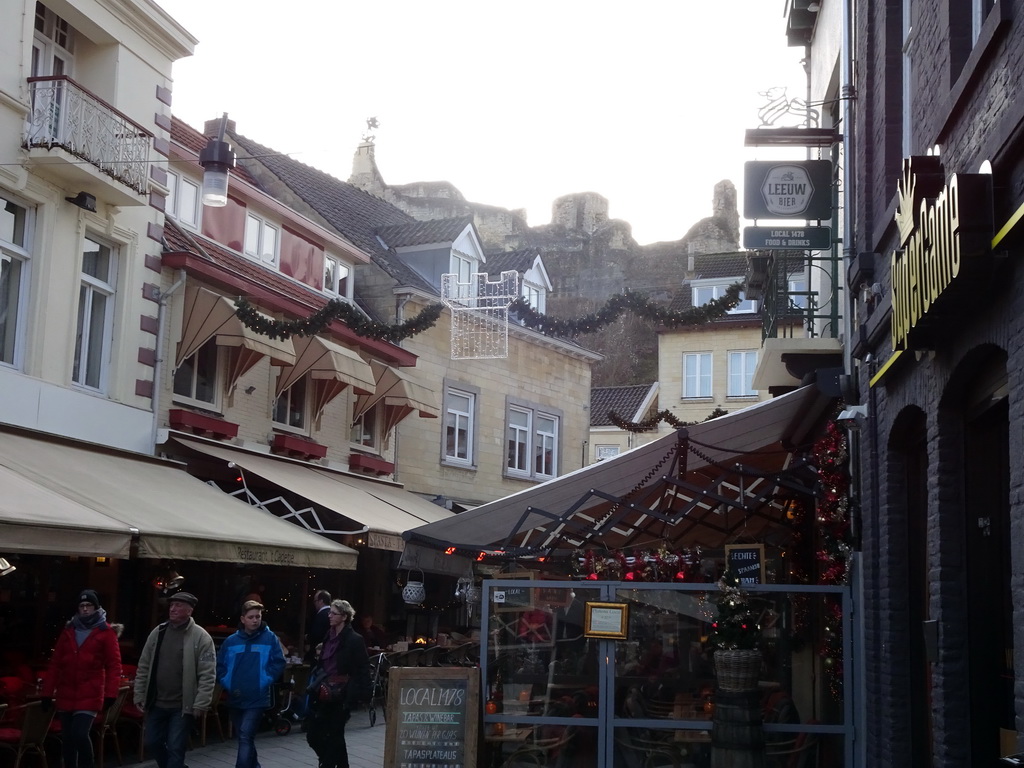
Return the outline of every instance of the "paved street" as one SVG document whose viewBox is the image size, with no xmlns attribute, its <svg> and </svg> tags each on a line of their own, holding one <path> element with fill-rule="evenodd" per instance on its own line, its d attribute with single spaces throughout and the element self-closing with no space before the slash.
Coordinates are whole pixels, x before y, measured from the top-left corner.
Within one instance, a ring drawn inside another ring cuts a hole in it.
<svg viewBox="0 0 1024 768">
<path fill-rule="evenodd" d="M 296 724 L 288 736 L 278 736 L 269 730 L 258 735 L 256 744 L 261 768 L 317 768 L 317 757 L 306 743 L 305 735 Z M 376 726 L 370 727 L 366 709 L 355 713 L 346 727 L 346 741 L 348 748 L 350 768 L 382 768 L 384 760 L 385 725 L 378 707 Z M 221 742 L 215 734 L 208 738 L 207 746 L 194 748 L 186 755 L 186 762 L 189 768 L 233 768 L 236 754 L 236 742 L 232 739 Z M 156 768 L 154 760 L 148 760 L 141 764 L 141 768 Z"/>
</svg>

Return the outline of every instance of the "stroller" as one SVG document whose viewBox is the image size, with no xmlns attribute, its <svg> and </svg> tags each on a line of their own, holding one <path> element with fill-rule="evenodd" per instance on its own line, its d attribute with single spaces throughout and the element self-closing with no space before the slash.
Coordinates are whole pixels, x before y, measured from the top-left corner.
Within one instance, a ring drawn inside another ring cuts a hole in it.
<svg viewBox="0 0 1024 768">
<path fill-rule="evenodd" d="M 387 698 L 387 675 L 390 664 L 385 653 L 381 652 L 370 659 L 373 666 L 371 674 L 371 695 L 368 710 L 369 721 L 371 728 L 376 722 L 376 710 L 379 705 L 382 711 L 382 718 L 386 720 Z"/>
<path fill-rule="evenodd" d="M 272 689 L 272 705 L 266 714 L 270 726 L 277 735 L 282 736 L 289 734 L 293 723 L 301 720 L 297 706 L 298 702 L 296 690 L 302 695 L 305 688 L 304 679 L 301 686 L 297 684 L 294 672 L 292 672 L 288 681 L 283 681 L 274 685 Z"/>
</svg>

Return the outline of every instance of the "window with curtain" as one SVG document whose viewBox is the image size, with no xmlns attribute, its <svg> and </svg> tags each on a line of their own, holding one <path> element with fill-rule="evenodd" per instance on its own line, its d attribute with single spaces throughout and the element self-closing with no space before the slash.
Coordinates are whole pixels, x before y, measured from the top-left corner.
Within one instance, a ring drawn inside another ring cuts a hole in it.
<svg viewBox="0 0 1024 768">
<path fill-rule="evenodd" d="M 698 353 L 684 353 L 683 358 L 683 379 L 682 398 L 712 398 L 712 354 L 708 351 Z"/>
</svg>

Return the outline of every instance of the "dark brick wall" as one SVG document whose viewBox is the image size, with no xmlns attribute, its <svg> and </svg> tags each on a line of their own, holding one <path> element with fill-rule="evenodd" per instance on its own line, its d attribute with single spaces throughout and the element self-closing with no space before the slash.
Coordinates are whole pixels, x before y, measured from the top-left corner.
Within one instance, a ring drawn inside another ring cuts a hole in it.
<svg viewBox="0 0 1024 768">
<path fill-rule="evenodd" d="M 874 363 L 861 365 L 860 394 L 872 414 L 872 427 L 860 433 L 860 490 L 864 578 L 865 690 L 867 720 L 862 734 L 871 768 L 916 766 L 910 751 L 910 633 L 920 629 L 908 626 L 908 526 L 903 483 L 906 476 L 898 425 L 916 412 L 924 415 L 928 462 L 927 515 L 927 572 L 930 617 L 939 623 L 939 661 L 931 665 L 934 765 L 940 768 L 975 766 L 971 756 L 966 613 L 963 426 L 964 394 L 986 360 L 1005 353 L 1009 390 L 1011 561 L 1016 657 L 1024 658 L 1024 286 L 1024 234 L 1011 238 L 988 284 L 964 301 L 956 327 L 936 344 L 935 353 L 915 360 L 912 353 L 870 392 L 866 381 L 890 355 L 888 329 L 869 344 Z M 991 18 L 980 51 L 964 50 L 953 0 L 915 0 L 913 142 L 916 153 L 939 144 L 946 174 L 976 172 L 985 158 L 994 165 L 994 226 L 998 230 L 1024 202 L 1024 21 L 1020 3 L 1013 3 L 1016 18 Z M 901 159 L 902 1 L 857 4 L 857 51 L 855 252 L 877 252 L 875 279 L 889 295 L 889 256 L 897 244 L 892 218 Z M 1024 732 L 1024 675 L 1017 671 L 1015 693 L 1018 732 Z"/>
</svg>

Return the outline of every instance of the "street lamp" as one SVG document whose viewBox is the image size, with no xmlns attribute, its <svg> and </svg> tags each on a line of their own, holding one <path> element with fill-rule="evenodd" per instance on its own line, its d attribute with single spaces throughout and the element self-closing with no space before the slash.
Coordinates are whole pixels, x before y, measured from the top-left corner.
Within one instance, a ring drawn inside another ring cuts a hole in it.
<svg viewBox="0 0 1024 768">
<path fill-rule="evenodd" d="M 224 207 L 227 203 L 227 194 L 229 179 L 229 170 L 235 166 L 235 154 L 230 144 L 224 140 L 227 118 L 226 112 L 221 119 L 218 135 L 216 139 L 210 138 L 207 145 L 199 154 L 199 163 L 204 169 L 202 188 L 202 205 L 213 207 Z"/>
</svg>

